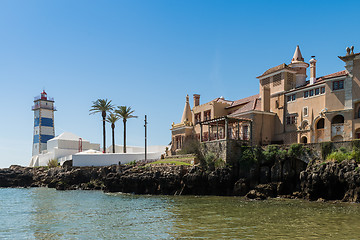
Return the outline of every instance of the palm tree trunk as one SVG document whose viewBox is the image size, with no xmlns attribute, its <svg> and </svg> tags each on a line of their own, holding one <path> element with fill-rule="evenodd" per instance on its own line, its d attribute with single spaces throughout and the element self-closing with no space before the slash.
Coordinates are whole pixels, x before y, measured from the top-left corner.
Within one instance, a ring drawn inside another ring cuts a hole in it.
<svg viewBox="0 0 360 240">
<path fill-rule="evenodd" d="M 103 118 L 103 153 L 106 153 L 106 135 L 105 122 L 105 118 Z"/>
<path fill-rule="evenodd" d="M 115 153 L 115 137 L 114 132 L 115 126 L 113 123 L 111 127 L 112 127 L 112 141 L 113 149 L 113 153 Z"/>
<path fill-rule="evenodd" d="M 106 112 L 104 111 L 102 111 L 103 125 L 103 153 L 106 153 L 106 131 L 105 126 L 106 116 Z"/>
<path fill-rule="evenodd" d="M 125 119 L 123 120 L 124 126 L 124 144 L 123 153 L 126 153 L 126 120 Z"/>
</svg>

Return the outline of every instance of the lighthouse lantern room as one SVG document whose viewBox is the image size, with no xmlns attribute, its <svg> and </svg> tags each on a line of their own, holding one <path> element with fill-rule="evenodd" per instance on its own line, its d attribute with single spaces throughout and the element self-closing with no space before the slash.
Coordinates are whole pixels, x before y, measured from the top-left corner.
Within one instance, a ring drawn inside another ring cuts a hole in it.
<svg viewBox="0 0 360 240">
<path fill-rule="evenodd" d="M 47 96 L 45 89 L 41 94 L 41 95 L 34 98 L 34 105 L 31 107 L 34 112 L 34 124 L 33 143 L 32 154 L 33 156 L 41 153 L 42 151 L 47 150 L 47 141 L 55 137 L 54 120 L 54 111 L 56 111 L 54 104 L 54 99 Z"/>
</svg>

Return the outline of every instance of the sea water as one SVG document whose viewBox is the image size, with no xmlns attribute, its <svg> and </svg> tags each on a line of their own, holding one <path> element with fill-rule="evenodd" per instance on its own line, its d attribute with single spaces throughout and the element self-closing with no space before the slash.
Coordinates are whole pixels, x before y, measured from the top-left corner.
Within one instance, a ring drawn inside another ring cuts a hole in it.
<svg viewBox="0 0 360 240">
<path fill-rule="evenodd" d="M 0 189 L 0 239 L 186 239 L 190 238 L 207 239 L 354 239 L 360 239 L 360 204 L 340 203 L 323 203 L 300 200 L 275 199 L 263 201 L 248 201 L 240 197 L 192 196 L 164 196 L 132 195 L 116 193 L 109 194 L 98 191 L 57 191 L 53 189 L 41 188 L 30 188 L 28 189 Z"/>
</svg>

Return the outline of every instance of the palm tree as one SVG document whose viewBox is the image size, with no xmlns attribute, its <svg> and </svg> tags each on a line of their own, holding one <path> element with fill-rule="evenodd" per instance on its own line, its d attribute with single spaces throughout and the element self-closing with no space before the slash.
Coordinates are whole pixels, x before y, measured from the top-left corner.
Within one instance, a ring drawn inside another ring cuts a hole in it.
<svg viewBox="0 0 360 240">
<path fill-rule="evenodd" d="M 126 125 L 127 119 L 133 118 L 137 118 L 137 116 L 132 115 L 134 112 L 135 111 L 130 108 L 132 107 L 122 106 L 118 106 L 115 112 L 119 117 L 123 119 L 124 129 L 124 148 L 123 152 L 126 153 Z"/>
<path fill-rule="evenodd" d="M 111 100 L 103 99 L 98 99 L 95 101 L 93 101 L 93 105 L 92 105 L 90 110 L 90 114 L 100 113 L 102 114 L 103 122 L 103 151 L 105 154 L 106 150 L 106 145 L 105 126 L 106 116 L 107 112 L 108 112 L 112 111 L 114 107 L 111 103 Z"/>
<path fill-rule="evenodd" d="M 114 135 L 115 123 L 119 120 L 119 116 L 115 115 L 117 114 L 111 113 L 110 114 L 107 118 L 106 121 L 110 123 L 111 123 L 112 133 L 112 139 L 113 153 L 115 153 L 115 133 Z"/>
</svg>

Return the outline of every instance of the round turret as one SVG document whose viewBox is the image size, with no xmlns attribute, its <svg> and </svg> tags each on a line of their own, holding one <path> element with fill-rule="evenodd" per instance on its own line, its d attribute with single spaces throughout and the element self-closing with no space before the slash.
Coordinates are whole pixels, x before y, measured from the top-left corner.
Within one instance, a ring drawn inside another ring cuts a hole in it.
<svg viewBox="0 0 360 240">
<path fill-rule="evenodd" d="M 298 87 L 302 86 L 306 84 L 306 79 L 307 75 L 306 74 L 306 70 L 309 66 L 309 64 L 304 62 L 304 58 L 302 56 L 299 46 L 297 45 L 294 55 L 292 59 L 291 64 L 288 65 L 296 71 L 297 71 L 296 76 L 296 87 Z"/>
</svg>

